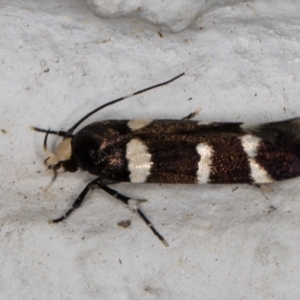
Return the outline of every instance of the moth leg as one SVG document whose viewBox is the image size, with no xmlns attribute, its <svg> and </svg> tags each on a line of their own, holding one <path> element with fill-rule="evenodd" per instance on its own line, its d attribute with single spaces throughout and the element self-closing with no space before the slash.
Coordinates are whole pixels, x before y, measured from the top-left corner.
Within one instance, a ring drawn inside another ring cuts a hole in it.
<svg viewBox="0 0 300 300">
<path fill-rule="evenodd" d="M 69 216 L 73 211 L 81 206 L 87 194 L 93 185 L 95 185 L 99 178 L 97 178 L 89 183 L 82 191 L 76 199 L 72 205 L 72 206 L 62 217 L 52 220 L 49 221 L 49 223 L 58 223 L 68 218 Z"/>
<path fill-rule="evenodd" d="M 259 188 L 264 191 L 267 192 L 271 192 L 274 190 L 266 184 L 254 184 L 255 187 Z"/>
<path fill-rule="evenodd" d="M 139 215 L 153 232 L 165 246 L 169 246 L 167 242 L 162 235 L 158 232 L 150 221 L 145 215 L 138 207 L 138 203 L 141 202 L 145 202 L 146 200 L 133 199 L 121 194 L 115 190 L 110 188 L 102 183 L 101 181 L 96 181 L 95 183 L 103 190 L 115 198 L 121 201 L 125 204 L 127 204 L 130 209 L 138 213 Z"/>
<path fill-rule="evenodd" d="M 191 113 L 185 117 L 181 119 L 184 120 L 188 120 L 193 118 L 197 115 L 198 115 L 201 109 L 199 108 L 198 108 L 192 113 Z"/>
<path fill-rule="evenodd" d="M 65 135 L 66 137 L 67 132 L 63 131 L 57 131 L 45 129 L 40 128 L 36 127 L 31 127 L 31 129 L 35 131 L 40 132 L 56 135 L 64 137 Z"/>
<path fill-rule="evenodd" d="M 130 209 L 137 212 L 144 221 L 149 227 L 152 231 L 162 242 L 166 247 L 168 244 L 161 234 L 158 232 L 150 221 L 138 207 L 137 204 L 140 202 L 144 202 L 147 200 L 142 200 L 132 199 L 126 196 L 121 194 L 115 190 L 112 189 L 102 183 L 100 178 L 96 178 L 96 179 L 90 182 L 82 191 L 76 199 L 69 210 L 61 217 L 53 220 L 50 220 L 49 223 L 58 223 L 68 218 L 73 211 L 81 206 L 87 194 L 92 187 L 92 186 L 96 185 L 104 191 L 117 199 L 122 201 L 123 203 L 128 205 Z"/>
</svg>

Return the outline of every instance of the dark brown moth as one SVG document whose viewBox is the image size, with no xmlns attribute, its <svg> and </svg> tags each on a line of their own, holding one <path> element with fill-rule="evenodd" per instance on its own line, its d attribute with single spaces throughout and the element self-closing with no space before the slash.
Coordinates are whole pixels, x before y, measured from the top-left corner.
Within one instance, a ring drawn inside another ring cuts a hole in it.
<svg viewBox="0 0 300 300">
<path fill-rule="evenodd" d="M 74 134 L 74 130 L 89 116 L 105 107 L 156 87 L 164 85 L 186 74 L 185 72 L 168 81 L 107 103 L 94 110 L 88 114 L 67 131 L 58 131 L 46 130 L 35 127 L 36 131 L 45 132 L 44 148 L 46 155 L 45 165 L 55 173 L 54 179 L 58 170 L 74 172 L 78 169 L 94 174 L 96 178 L 85 187 L 68 211 L 61 217 L 51 222 L 57 223 L 64 220 L 76 209 L 81 205 L 90 188 L 96 186 L 123 202 L 139 214 L 157 237 L 167 246 L 167 242 L 138 207 L 138 203 L 145 200 L 133 199 L 119 193 L 107 185 L 120 182 L 145 183 L 193 183 L 197 184 L 218 183 L 243 183 L 259 185 L 296 177 L 300 175 L 300 118 L 283 121 L 253 125 L 242 123 L 221 123 L 215 122 L 207 123 L 189 120 L 197 114 L 197 111 L 180 120 L 106 120 L 93 123 L 86 126 Z M 48 134 L 55 134 L 63 137 L 63 141 L 59 145 L 55 154 L 49 151 L 47 145 Z"/>
</svg>

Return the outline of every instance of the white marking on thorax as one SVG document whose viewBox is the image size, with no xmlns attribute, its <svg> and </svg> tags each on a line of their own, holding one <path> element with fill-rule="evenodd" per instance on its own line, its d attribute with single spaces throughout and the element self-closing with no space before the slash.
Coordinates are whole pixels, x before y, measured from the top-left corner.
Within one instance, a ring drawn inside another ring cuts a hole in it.
<svg viewBox="0 0 300 300">
<path fill-rule="evenodd" d="M 211 171 L 212 160 L 211 159 L 213 155 L 213 151 L 212 147 L 204 143 L 201 143 L 197 145 L 196 149 L 199 155 L 200 155 L 200 159 L 198 163 L 198 168 L 197 175 L 198 183 L 203 184 L 208 183 Z"/>
<path fill-rule="evenodd" d="M 261 141 L 261 139 L 255 136 L 251 135 L 246 135 L 241 138 L 241 142 L 245 152 L 247 154 L 252 177 L 254 181 L 254 183 L 262 184 L 263 183 L 270 183 L 274 181 L 270 176 L 265 169 L 256 162 L 255 158 L 257 155 L 257 150 Z"/>
<path fill-rule="evenodd" d="M 147 120 L 132 120 L 128 121 L 128 124 L 127 124 L 129 128 L 133 131 L 143 128 L 149 125 L 153 120 L 149 120 L 151 119 Z"/>
<path fill-rule="evenodd" d="M 128 161 L 128 168 L 130 172 L 130 181 L 136 183 L 141 183 L 145 182 L 147 178 L 150 174 L 151 164 L 151 155 L 148 151 L 148 149 L 146 145 L 141 141 L 137 139 L 133 139 L 127 144 L 126 153 L 126 157 Z"/>
</svg>

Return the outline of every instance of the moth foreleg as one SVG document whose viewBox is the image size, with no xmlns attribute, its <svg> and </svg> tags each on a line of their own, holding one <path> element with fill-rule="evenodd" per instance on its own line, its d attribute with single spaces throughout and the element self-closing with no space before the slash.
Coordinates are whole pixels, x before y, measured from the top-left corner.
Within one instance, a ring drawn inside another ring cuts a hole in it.
<svg viewBox="0 0 300 300">
<path fill-rule="evenodd" d="M 103 190 L 109 194 L 117 199 L 122 201 L 125 205 L 126 203 L 130 209 L 138 213 L 139 215 L 153 232 L 165 246 L 169 246 L 167 242 L 162 235 L 158 232 L 150 221 L 145 215 L 138 207 L 138 203 L 141 202 L 145 202 L 146 200 L 137 199 L 133 199 L 126 196 L 113 189 L 112 189 L 105 185 L 100 181 L 96 181 L 95 183 Z"/>
<path fill-rule="evenodd" d="M 49 221 L 49 223 L 58 223 L 68 218 L 73 211 L 81 206 L 87 194 L 92 187 L 92 186 L 96 185 L 103 190 L 115 198 L 122 201 L 125 205 L 126 203 L 130 209 L 138 213 L 140 216 L 152 231 L 162 242 L 166 247 L 168 244 L 161 234 L 158 232 L 150 221 L 138 207 L 138 202 L 145 202 L 146 200 L 137 199 L 133 199 L 121 194 L 115 190 L 110 188 L 106 185 L 102 183 L 102 179 L 97 178 L 92 181 L 84 188 L 80 194 L 73 203 L 71 207 L 62 217 Z"/>
<path fill-rule="evenodd" d="M 189 120 L 193 118 L 197 115 L 198 115 L 201 109 L 199 108 L 198 108 L 192 113 L 191 113 L 185 117 L 181 119 L 184 120 Z"/>
<path fill-rule="evenodd" d="M 53 220 L 50 220 L 49 223 L 58 223 L 68 218 L 69 216 L 73 211 L 81 206 L 87 194 L 93 185 L 95 185 L 97 180 L 99 180 L 99 178 L 97 178 L 89 183 L 82 191 L 73 203 L 71 208 L 61 217 Z"/>
</svg>

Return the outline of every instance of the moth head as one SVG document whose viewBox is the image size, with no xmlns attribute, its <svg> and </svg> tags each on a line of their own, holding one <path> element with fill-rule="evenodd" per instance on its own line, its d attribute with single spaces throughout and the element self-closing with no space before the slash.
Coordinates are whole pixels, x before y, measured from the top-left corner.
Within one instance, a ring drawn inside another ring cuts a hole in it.
<svg viewBox="0 0 300 300">
<path fill-rule="evenodd" d="M 71 143 L 72 139 L 71 137 L 67 137 L 62 140 L 57 147 L 56 152 L 57 153 L 53 153 L 48 150 L 47 143 L 48 131 L 45 136 L 44 143 L 44 151 L 46 155 L 47 158 L 45 159 L 44 164 L 47 168 L 47 169 L 55 171 L 54 172 L 54 177 L 53 182 L 58 172 L 76 172 L 78 168 L 76 164 L 72 158 L 72 148 Z"/>
</svg>

